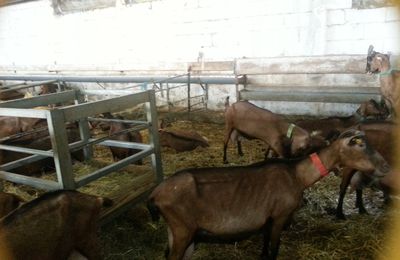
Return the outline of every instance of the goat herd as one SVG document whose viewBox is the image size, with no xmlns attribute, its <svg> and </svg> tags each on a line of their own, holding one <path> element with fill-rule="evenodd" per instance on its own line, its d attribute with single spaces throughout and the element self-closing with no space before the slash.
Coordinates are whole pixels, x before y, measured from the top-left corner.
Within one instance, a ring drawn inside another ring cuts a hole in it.
<svg viewBox="0 0 400 260">
<path fill-rule="evenodd" d="M 340 195 L 336 213 L 337 218 L 344 219 L 343 201 L 348 185 L 356 190 L 358 208 L 360 213 L 366 212 L 362 198 L 362 190 L 365 184 L 374 185 L 383 190 L 387 202 L 396 190 L 394 185 L 395 171 L 391 171 L 394 149 L 394 131 L 397 126 L 395 109 L 399 101 L 396 78 L 398 74 L 391 66 L 387 55 L 375 52 L 371 46 L 368 52 L 366 69 L 368 73 L 379 73 L 381 93 L 384 101 L 380 104 L 372 100 L 365 101 L 352 117 L 333 117 L 322 119 L 289 121 L 283 117 L 245 101 L 240 101 L 230 104 L 227 97 L 225 105 L 225 124 L 226 130 L 223 149 L 223 162 L 228 163 L 226 151 L 229 141 L 236 142 L 239 155 L 243 155 L 241 141 L 245 139 L 260 139 L 266 144 L 265 160 L 251 165 L 184 169 L 167 178 L 154 189 L 148 198 L 147 205 L 153 220 L 163 217 L 167 225 L 168 235 L 167 259 L 189 259 L 194 249 L 194 244 L 203 241 L 234 241 L 242 239 L 255 232 L 263 232 L 264 238 L 261 259 L 277 259 L 281 233 L 301 204 L 304 190 L 332 172 L 341 175 Z M 101 252 L 96 232 L 101 209 L 112 205 L 112 201 L 106 198 L 88 195 L 75 191 L 53 191 L 27 203 L 13 194 L 0 193 L 0 259 L 72 259 L 77 256 L 89 259 L 101 259 Z M 208 141 L 194 132 L 167 130 L 162 123 L 159 129 L 160 145 L 172 147 L 178 152 L 191 150 L 199 146 L 208 147 Z M 7 136 L 14 134 L 13 125 L 18 125 L 18 131 L 26 131 L 39 122 L 28 123 L 18 122 L 12 123 L 8 117 L 0 126 L 1 142 L 7 142 Z M 114 160 L 119 160 L 137 152 L 127 149 L 111 150 Z M 112 137 L 119 140 L 142 142 L 140 134 L 129 134 Z M 108 126 L 110 135 L 123 129 L 125 125 L 111 122 Z M 4 154 L 0 152 L 0 164 L 12 160 Z M 77 153 L 74 157 L 79 160 L 83 159 L 82 153 Z M 115 119 L 112 114 L 103 114 L 106 118 Z M 37 171 L 43 169 L 39 165 Z"/>
</svg>

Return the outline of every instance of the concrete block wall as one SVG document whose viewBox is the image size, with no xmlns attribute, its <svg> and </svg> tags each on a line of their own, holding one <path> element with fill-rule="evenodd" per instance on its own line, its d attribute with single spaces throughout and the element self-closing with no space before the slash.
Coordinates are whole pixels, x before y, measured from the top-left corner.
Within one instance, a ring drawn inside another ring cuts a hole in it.
<svg viewBox="0 0 400 260">
<path fill-rule="evenodd" d="M 168 66 L 168 62 L 191 62 L 201 58 L 206 61 L 221 61 L 244 57 L 269 57 L 344 54 L 365 54 L 369 44 L 373 44 L 376 50 L 384 52 L 400 53 L 399 17 L 395 7 L 387 7 L 368 9 L 352 9 L 352 0 L 283 0 L 279 1 L 267 0 L 160 0 L 126 5 L 124 0 L 116 0 L 115 7 L 58 15 L 54 11 L 50 0 L 38 0 L 0 8 L 0 71 L 18 71 L 78 70 L 83 69 L 100 70 L 117 70 L 154 68 Z M 226 91 L 234 95 L 234 87 Z"/>
</svg>

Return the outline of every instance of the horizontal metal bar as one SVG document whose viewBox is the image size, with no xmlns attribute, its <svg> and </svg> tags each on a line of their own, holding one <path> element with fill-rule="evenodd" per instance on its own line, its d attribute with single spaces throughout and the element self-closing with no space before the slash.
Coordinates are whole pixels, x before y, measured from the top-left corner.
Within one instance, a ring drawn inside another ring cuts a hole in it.
<svg viewBox="0 0 400 260">
<path fill-rule="evenodd" d="M 112 164 L 93 172 L 90 174 L 81 177 L 76 180 L 76 187 L 80 187 L 85 185 L 97 179 L 107 175 L 110 173 L 120 169 L 127 166 L 133 162 L 143 158 L 153 153 L 154 152 L 154 148 L 150 148 L 146 150 L 144 150 L 133 155 L 123 159 L 117 162 Z"/>
<path fill-rule="evenodd" d="M 122 119 L 124 120 L 119 119 L 115 119 L 101 118 L 97 118 L 89 117 L 87 118 L 89 121 L 93 121 L 110 122 L 119 122 L 129 124 L 139 124 L 146 125 L 150 126 L 151 124 L 150 122 L 137 120 L 128 120 Z"/>
<path fill-rule="evenodd" d="M 129 108 L 142 103 L 149 102 L 149 94 L 151 90 L 133 94 L 117 97 L 110 99 L 101 100 L 92 102 L 79 104 L 77 105 L 67 106 L 60 108 L 64 113 L 65 121 L 76 121 L 76 120 L 97 114 L 100 114 L 106 112 L 114 112 Z"/>
<path fill-rule="evenodd" d="M 3 141 L 11 140 L 19 138 L 32 134 L 41 132 L 49 130 L 47 126 L 43 126 L 45 127 L 35 128 L 32 130 L 27 131 L 23 132 L 21 132 L 8 136 L 1 138 L 0 137 L 0 142 L 5 142 Z"/>
<path fill-rule="evenodd" d="M 189 106 L 192 107 L 202 104 L 205 104 L 205 102 L 203 101 L 195 103 L 194 103 Z"/>
<path fill-rule="evenodd" d="M 41 85 L 53 83 L 58 81 L 54 80 L 47 80 L 49 81 L 35 82 L 37 83 L 26 84 L 22 86 L 9 87 L 8 89 L 0 90 L 0 93 L 3 93 L 18 90 L 33 87 Z"/>
<path fill-rule="evenodd" d="M 26 82 L 17 83 L 8 85 L 4 85 L 0 86 L 0 89 L 5 88 L 9 88 L 19 86 L 25 85 L 29 84 L 25 81 Z"/>
<path fill-rule="evenodd" d="M 4 164 L 0 166 L 1 168 L 2 169 L 7 171 L 13 169 L 27 164 L 33 162 L 34 162 L 45 158 L 49 156 L 37 155 L 33 155 L 26 157 L 7 163 Z M 70 151 L 71 153 L 81 149 L 86 145 L 84 141 L 81 140 L 76 142 L 69 144 Z M 49 150 L 47 151 L 51 151 L 53 150 Z"/>
<path fill-rule="evenodd" d="M 113 140 L 106 140 L 98 144 L 101 145 L 108 146 L 125 148 L 136 149 L 145 150 L 150 148 L 152 147 L 148 144 L 138 143 L 132 142 L 128 142 Z M 93 139 L 88 139 L 91 140 L 95 140 Z"/>
<path fill-rule="evenodd" d="M 35 149 L 30 148 L 13 146 L 9 145 L 0 144 L 0 149 L 17 152 L 32 154 L 36 154 L 45 156 L 49 157 L 53 157 L 54 156 L 54 152 Z"/>
<path fill-rule="evenodd" d="M 55 190 L 60 189 L 62 188 L 60 184 L 54 181 L 42 179 L 37 178 L 13 173 L 12 172 L 0 171 L 0 178 L 1 178 L 8 181 L 16 183 L 30 186 L 36 188 L 46 190 Z"/>
<path fill-rule="evenodd" d="M 133 94 L 134 93 L 138 93 L 131 90 L 110 89 L 99 90 L 91 89 L 90 89 L 83 89 L 82 92 L 83 94 L 92 95 L 113 95 L 117 96 Z"/>
<path fill-rule="evenodd" d="M 249 100 L 272 101 L 281 101 L 304 102 L 315 102 L 338 103 L 361 103 L 367 100 L 371 99 L 380 100 L 381 96 L 379 95 L 360 93 L 355 94 L 351 93 L 319 93 L 315 92 L 309 93 L 298 93 L 283 91 L 270 91 L 267 90 L 263 91 L 240 91 L 240 100 Z"/>
<path fill-rule="evenodd" d="M 200 94 L 202 95 L 192 96 L 189 98 L 193 99 L 201 97 L 205 97 L 207 95 L 203 94 Z"/>
<path fill-rule="evenodd" d="M 0 74 L 0 80 L 27 80 L 36 81 L 53 80 L 69 82 L 97 82 L 120 83 L 142 83 L 146 82 L 151 83 L 188 83 L 188 76 L 171 77 L 167 76 L 94 76 L 90 76 L 86 75 L 82 76 L 62 75 L 58 74 L 56 75 L 52 74 L 44 75 L 32 75 L 26 74 L 22 75 L 12 74 Z M 196 76 L 190 75 L 190 82 L 200 84 L 200 83 L 207 84 L 245 84 L 245 77 L 235 77 L 234 75 L 226 76 Z"/>
<path fill-rule="evenodd" d="M 30 109 L 10 108 L 2 108 L 1 105 L 4 103 L 0 103 L 0 112 L 0 116 L 8 116 L 19 117 L 38 118 L 47 119 L 47 113 L 50 112 L 46 110 L 34 109 Z"/>
<path fill-rule="evenodd" d="M 1 169 L 7 171 L 14 169 L 27 164 L 30 163 L 35 162 L 42 159 L 47 158 L 47 156 L 37 155 L 32 155 L 27 157 L 26 157 L 13 161 L 6 163 L 0 166 Z"/>
<path fill-rule="evenodd" d="M 63 91 L 63 92 L 47 94 L 36 96 L 29 98 L 18 99 L 16 100 L 0 103 L 0 107 L 2 107 L 7 108 L 5 107 L 14 108 L 31 108 L 39 106 L 46 106 L 50 104 L 53 104 L 60 103 L 68 101 L 75 100 L 76 96 L 76 90 L 70 90 L 66 91 Z"/>
</svg>

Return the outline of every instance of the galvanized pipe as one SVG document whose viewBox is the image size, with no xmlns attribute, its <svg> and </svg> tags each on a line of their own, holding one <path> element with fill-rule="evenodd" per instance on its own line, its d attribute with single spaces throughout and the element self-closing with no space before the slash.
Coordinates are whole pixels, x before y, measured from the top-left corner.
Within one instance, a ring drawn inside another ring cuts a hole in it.
<svg viewBox="0 0 400 260">
<path fill-rule="evenodd" d="M 88 76 L 56 75 L 30 75 L 4 74 L 0 74 L 0 80 L 18 80 L 41 81 L 52 80 L 70 82 L 95 82 L 118 83 L 136 83 L 151 82 L 174 83 L 187 83 L 189 78 L 187 75 L 179 77 L 157 76 Z M 229 77 L 217 76 L 190 76 L 190 82 L 196 84 L 243 84 L 245 80 L 245 77 L 237 77 L 233 76 Z"/>
<path fill-rule="evenodd" d="M 6 89 L 4 89 L 0 90 L 0 93 L 3 93 L 18 90 L 24 89 L 28 88 L 42 85 L 56 82 L 56 80 L 47 80 L 49 81 L 35 82 L 37 83 L 27 84 L 21 84 L 13 87 L 9 87 Z"/>
</svg>

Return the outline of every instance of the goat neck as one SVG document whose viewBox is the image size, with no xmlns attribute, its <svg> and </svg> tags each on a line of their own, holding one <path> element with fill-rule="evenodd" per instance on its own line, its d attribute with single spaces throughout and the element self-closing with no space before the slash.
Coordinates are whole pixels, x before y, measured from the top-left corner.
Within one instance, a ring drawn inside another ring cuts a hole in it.
<svg viewBox="0 0 400 260">
<path fill-rule="evenodd" d="M 309 155 L 308 157 L 299 162 L 296 168 L 296 177 L 299 181 L 303 189 L 305 189 L 309 187 L 322 178 L 323 176 L 311 159 Z M 339 160 L 339 151 L 334 144 L 329 147 L 322 150 L 315 154 L 317 154 L 322 164 L 328 172 L 332 170 L 337 164 Z"/>
</svg>

